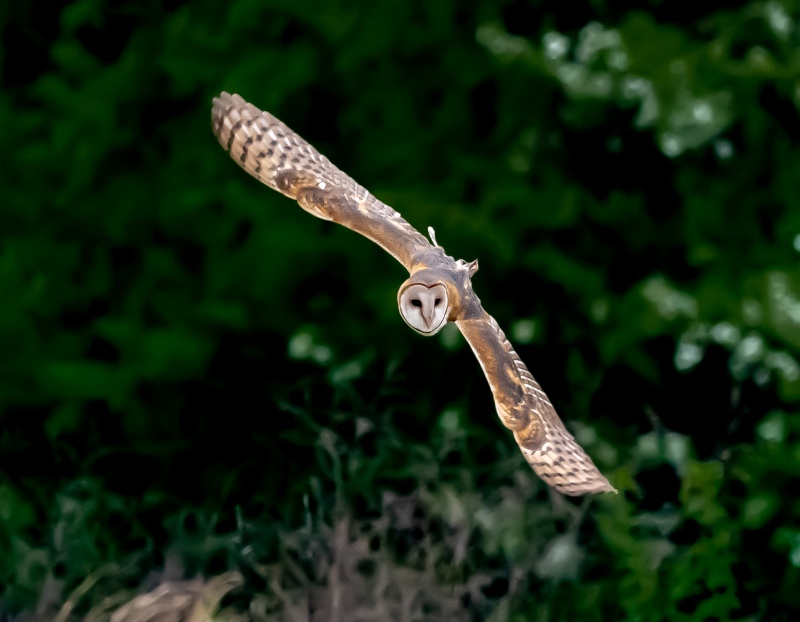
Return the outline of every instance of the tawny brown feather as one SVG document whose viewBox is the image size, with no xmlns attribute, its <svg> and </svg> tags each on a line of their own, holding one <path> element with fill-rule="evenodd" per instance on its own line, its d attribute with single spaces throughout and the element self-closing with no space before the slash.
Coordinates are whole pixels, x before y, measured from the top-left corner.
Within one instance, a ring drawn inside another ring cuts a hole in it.
<svg viewBox="0 0 800 622">
<path fill-rule="evenodd" d="M 414 255 L 432 247 L 431 243 L 390 207 L 378 200 L 351 178 L 343 173 L 315 149 L 278 119 L 248 103 L 239 96 L 223 93 L 213 100 L 212 117 L 212 129 L 221 145 L 245 171 L 272 188 L 298 201 L 301 207 L 317 217 L 336 222 L 356 231 L 378 244 L 397 259 L 410 271 Z"/>
<path fill-rule="evenodd" d="M 564 494 L 573 495 L 616 491 L 566 429 L 548 398 L 522 361 L 494 319 L 481 309 L 481 315 L 475 318 L 455 321 L 481 364 L 492 391 L 498 414 L 503 425 L 510 429 L 525 458 L 539 476 L 550 485 Z"/>
<path fill-rule="evenodd" d="M 394 210 L 375 198 L 276 118 L 246 102 L 240 96 L 223 93 L 213 101 L 212 126 L 218 140 L 236 162 L 250 174 L 277 191 L 297 200 L 301 207 L 315 216 L 342 224 L 374 241 L 400 261 L 412 274 L 402 287 L 418 282 L 430 287 L 442 283 L 448 291 L 448 319 L 455 322 L 470 345 L 485 373 L 502 423 L 511 430 L 526 460 L 547 483 L 564 494 L 577 495 L 614 490 L 562 423 L 551 403 L 520 359 L 493 318 L 486 313 L 472 290 L 470 278 L 477 268 L 477 263 L 468 264 L 445 255 L 441 247 L 433 245 Z"/>
</svg>

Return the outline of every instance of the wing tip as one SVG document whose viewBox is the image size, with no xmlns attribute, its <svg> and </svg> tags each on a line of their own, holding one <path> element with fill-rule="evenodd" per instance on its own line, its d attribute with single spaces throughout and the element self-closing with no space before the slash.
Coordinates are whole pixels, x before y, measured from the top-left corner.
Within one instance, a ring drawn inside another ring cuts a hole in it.
<svg viewBox="0 0 800 622">
<path fill-rule="evenodd" d="M 237 94 L 233 94 L 223 91 L 220 94 L 212 99 L 212 104 L 215 109 L 219 106 L 231 104 L 244 104 L 245 102 L 243 98 Z"/>
<path fill-rule="evenodd" d="M 250 105 L 238 94 L 231 94 L 223 90 L 218 96 L 212 99 L 211 121 L 213 133 L 217 138 L 221 146 L 229 152 L 233 135 L 233 124 L 230 120 L 232 115 L 240 119 L 245 110 L 252 116 L 257 116 L 261 112 Z"/>
<path fill-rule="evenodd" d="M 545 481 L 557 491 L 570 496 L 580 496 L 590 494 L 610 493 L 617 494 L 620 492 L 610 484 L 607 479 L 598 473 L 599 478 L 591 481 L 560 483 L 552 483 Z"/>
</svg>

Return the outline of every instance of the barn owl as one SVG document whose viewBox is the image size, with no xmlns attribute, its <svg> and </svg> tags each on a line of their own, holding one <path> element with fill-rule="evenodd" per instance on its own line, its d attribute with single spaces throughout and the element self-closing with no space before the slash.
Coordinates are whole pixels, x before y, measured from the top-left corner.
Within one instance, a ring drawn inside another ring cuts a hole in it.
<svg viewBox="0 0 800 622">
<path fill-rule="evenodd" d="M 615 490 L 564 426 L 552 405 L 496 322 L 483 308 L 471 285 L 471 278 L 478 268 L 477 261 L 454 260 L 437 244 L 433 230 L 429 229 L 430 241 L 403 219 L 399 213 L 374 197 L 275 117 L 260 110 L 240 97 L 224 92 L 212 102 L 212 129 L 220 144 L 245 171 L 266 185 L 297 201 L 302 208 L 314 216 L 341 224 L 372 240 L 394 257 L 409 271 L 410 276 L 399 288 L 398 303 L 401 317 L 415 331 L 426 336 L 435 335 L 447 322 L 454 322 L 473 351 L 487 378 L 500 420 L 512 433 L 525 459 L 545 482 L 562 493 L 574 496 Z"/>
</svg>

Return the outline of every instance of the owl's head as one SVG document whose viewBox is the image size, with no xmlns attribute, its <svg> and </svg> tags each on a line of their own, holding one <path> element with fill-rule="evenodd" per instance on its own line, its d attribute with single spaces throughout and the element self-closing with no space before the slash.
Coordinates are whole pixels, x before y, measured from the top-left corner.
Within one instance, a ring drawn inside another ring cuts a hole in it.
<svg viewBox="0 0 800 622">
<path fill-rule="evenodd" d="M 448 281 L 431 270 L 423 270 L 409 277 L 400 288 L 398 294 L 398 303 L 400 314 L 406 323 L 415 331 L 425 336 L 431 336 L 437 333 L 447 322 L 451 313 L 452 288 L 448 286 Z"/>
</svg>

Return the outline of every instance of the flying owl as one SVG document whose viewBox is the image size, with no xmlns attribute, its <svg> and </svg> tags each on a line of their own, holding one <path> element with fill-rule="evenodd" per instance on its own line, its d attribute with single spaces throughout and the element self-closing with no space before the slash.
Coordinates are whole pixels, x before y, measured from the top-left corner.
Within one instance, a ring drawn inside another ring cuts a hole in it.
<svg viewBox="0 0 800 622">
<path fill-rule="evenodd" d="M 374 197 L 275 117 L 260 110 L 240 97 L 224 92 L 213 101 L 212 126 L 219 143 L 245 171 L 268 186 L 297 201 L 302 208 L 317 217 L 341 224 L 372 240 L 398 260 L 411 274 L 398 291 L 398 304 L 401 317 L 415 331 L 426 336 L 435 335 L 448 322 L 455 322 L 477 358 L 489 383 L 500 420 L 512 433 L 527 462 L 547 484 L 566 495 L 581 495 L 615 490 L 564 426 L 552 405 L 496 322 L 483 308 L 471 285 L 471 278 L 478 268 L 477 261 L 467 262 L 447 256 L 429 228 L 431 242 L 403 219 L 399 213 Z"/>
</svg>

